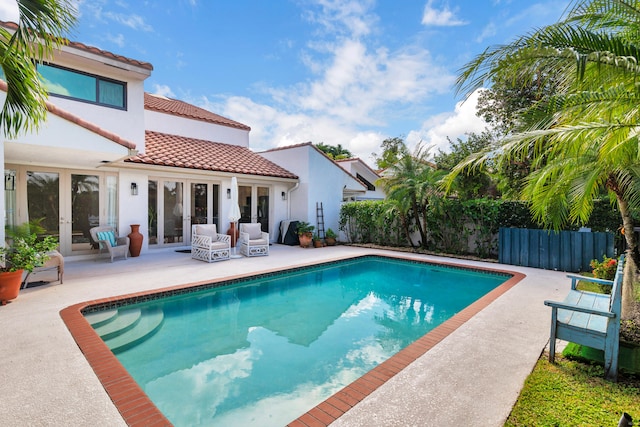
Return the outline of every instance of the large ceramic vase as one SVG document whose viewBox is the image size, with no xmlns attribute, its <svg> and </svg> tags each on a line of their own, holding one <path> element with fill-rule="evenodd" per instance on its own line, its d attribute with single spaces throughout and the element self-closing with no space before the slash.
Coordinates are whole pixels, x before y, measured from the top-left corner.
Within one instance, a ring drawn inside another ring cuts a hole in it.
<svg viewBox="0 0 640 427">
<path fill-rule="evenodd" d="M 143 235 L 139 232 L 140 224 L 133 224 L 129 226 L 131 227 L 131 232 L 128 236 L 130 240 L 130 244 L 129 248 L 131 257 L 138 257 L 140 254 L 143 242 Z"/>
<path fill-rule="evenodd" d="M 309 232 L 307 232 L 299 234 L 299 238 L 300 246 L 304 248 L 309 247 L 312 243 L 313 233 Z"/>
<path fill-rule="evenodd" d="M 239 236 L 239 229 L 236 228 L 235 222 L 231 222 L 230 224 L 230 228 L 228 229 L 226 234 L 230 236 L 231 236 L 231 247 L 235 247 L 237 243 Z"/>
<path fill-rule="evenodd" d="M 17 298 L 21 287 L 23 274 L 23 270 L 18 270 L 14 272 L 4 272 L 0 273 L 0 304 L 6 305 L 7 301 Z"/>
</svg>

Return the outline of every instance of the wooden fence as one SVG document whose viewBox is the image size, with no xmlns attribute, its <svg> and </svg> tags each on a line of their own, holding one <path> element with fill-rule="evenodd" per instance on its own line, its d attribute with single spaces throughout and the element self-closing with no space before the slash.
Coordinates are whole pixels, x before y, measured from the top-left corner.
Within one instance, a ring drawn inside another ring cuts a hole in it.
<svg viewBox="0 0 640 427">
<path fill-rule="evenodd" d="M 606 232 L 595 232 L 567 231 L 555 232 L 547 230 L 510 228 L 499 228 L 499 262 L 505 264 L 531 267 L 572 272 L 591 271 L 590 261 L 594 259 L 602 260 L 603 255 L 614 258 L 614 234 Z"/>
</svg>

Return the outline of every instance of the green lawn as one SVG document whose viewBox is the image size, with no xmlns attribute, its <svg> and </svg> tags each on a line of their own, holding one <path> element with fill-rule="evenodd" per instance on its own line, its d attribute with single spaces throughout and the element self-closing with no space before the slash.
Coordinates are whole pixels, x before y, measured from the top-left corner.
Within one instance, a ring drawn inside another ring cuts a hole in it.
<svg viewBox="0 0 640 427">
<path fill-rule="evenodd" d="M 623 412 L 630 414 L 636 426 L 640 420 L 640 378 L 621 375 L 617 384 L 603 380 L 603 366 L 578 362 L 556 355 L 556 365 L 549 363 L 545 354 L 538 362 L 532 373 L 527 379 L 518 400 L 504 426 L 617 426 Z"/>
</svg>

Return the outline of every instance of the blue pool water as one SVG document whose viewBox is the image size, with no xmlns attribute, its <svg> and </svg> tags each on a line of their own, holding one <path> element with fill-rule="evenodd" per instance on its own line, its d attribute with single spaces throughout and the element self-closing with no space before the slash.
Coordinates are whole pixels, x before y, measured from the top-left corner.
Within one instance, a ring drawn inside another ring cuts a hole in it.
<svg viewBox="0 0 640 427">
<path fill-rule="evenodd" d="M 174 296 L 119 308 L 121 319 L 149 313 L 152 333 L 140 334 L 128 344 L 109 344 L 109 334 L 101 334 L 123 365 L 168 419 L 177 426 L 282 426 L 293 420 L 396 353 L 508 279 L 509 276 L 378 257 L 366 257 L 293 272 L 254 279 L 228 286 Z M 146 323 L 138 321 L 138 328 Z"/>
</svg>

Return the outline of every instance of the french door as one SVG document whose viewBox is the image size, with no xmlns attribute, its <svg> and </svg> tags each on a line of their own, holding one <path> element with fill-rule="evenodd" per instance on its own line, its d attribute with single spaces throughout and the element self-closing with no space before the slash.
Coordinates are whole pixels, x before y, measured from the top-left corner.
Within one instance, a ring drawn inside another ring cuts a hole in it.
<svg viewBox="0 0 640 427">
<path fill-rule="evenodd" d="M 241 215 L 239 223 L 253 223 L 257 222 L 261 224 L 262 231 L 269 232 L 270 199 L 268 187 L 238 185 L 238 199 Z"/>
<path fill-rule="evenodd" d="M 212 183 L 193 180 L 177 180 L 161 178 L 151 178 L 148 185 L 149 233 L 149 244 L 160 246 L 181 246 L 190 244 L 190 238 L 191 224 L 204 224 L 211 223 L 219 225 L 219 185 Z"/>
<path fill-rule="evenodd" d="M 18 224 L 31 221 L 38 222 L 44 229 L 44 234 L 55 236 L 58 240 L 60 250 L 63 255 L 91 254 L 97 247 L 91 239 L 89 231 L 91 227 L 107 224 L 115 226 L 117 222 L 117 177 L 111 174 L 77 171 L 40 169 L 20 167 L 11 170 L 17 178 L 16 191 L 11 192 L 5 187 L 5 200 L 10 199 L 12 208 L 8 213 L 7 224 Z"/>
</svg>

